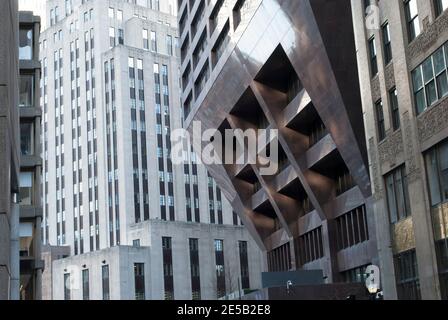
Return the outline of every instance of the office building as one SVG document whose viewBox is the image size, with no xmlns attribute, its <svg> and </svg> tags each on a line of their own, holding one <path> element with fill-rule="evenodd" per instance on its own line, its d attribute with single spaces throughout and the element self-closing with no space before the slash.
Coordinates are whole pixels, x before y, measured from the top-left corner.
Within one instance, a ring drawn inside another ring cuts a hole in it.
<svg viewBox="0 0 448 320">
<path fill-rule="evenodd" d="M 446 27 L 448 19 L 448 2 L 442 0 L 370 1 L 360 1 L 352 0 L 363 110 L 365 117 L 366 133 L 376 221 L 379 256 L 385 297 L 391 299 L 448 299 L 448 255 L 447 226 L 448 216 L 447 199 L 448 127 L 447 123 L 448 89 L 447 69 L 448 63 L 448 31 Z"/>
<path fill-rule="evenodd" d="M 40 134 L 41 130 L 40 85 L 39 39 L 40 29 L 40 19 L 31 12 L 21 12 L 19 14 L 19 97 L 18 106 L 20 121 L 20 169 L 19 184 L 20 188 L 18 201 L 20 206 L 20 225 L 19 229 L 20 245 L 20 298 L 24 300 L 37 300 L 41 299 L 42 272 L 44 267 L 41 257 L 41 233 L 42 215 L 41 192 L 40 193 L 42 167 Z"/>
<path fill-rule="evenodd" d="M 175 8 L 169 1 L 113 1 L 49 0 L 47 4 L 47 28 L 41 35 L 43 134 L 43 199 L 44 207 L 43 238 L 46 245 L 70 247 L 70 257 L 52 262 L 51 276 L 44 275 L 44 279 L 53 279 L 51 289 L 45 284 L 45 298 L 64 299 L 215 299 L 238 290 L 237 281 L 244 289 L 259 288 L 261 279 L 261 253 L 204 167 L 197 163 L 193 152 L 183 165 L 174 165 L 171 159 L 171 131 L 182 127 L 179 86 L 179 65 L 178 32 Z"/>
<path fill-rule="evenodd" d="M 258 145 L 257 152 L 249 154 L 259 161 L 208 165 L 208 169 L 262 250 L 267 252 L 268 271 L 323 270 L 326 282 L 362 282 L 365 277 L 365 266 L 377 263 L 376 240 L 366 146 L 364 132 L 350 1 L 296 0 L 242 0 L 178 1 L 178 13 L 180 29 L 182 100 L 186 128 L 193 134 L 195 123 L 200 123 L 204 131 L 211 129 L 225 137 L 226 130 L 275 130 Z M 273 174 L 264 175 L 261 161 L 278 142 L 278 170 Z M 205 141 L 194 139 L 194 150 L 204 150 L 211 142 L 222 141 L 216 138 Z M 252 149 L 237 139 L 230 150 L 241 148 Z"/>
</svg>

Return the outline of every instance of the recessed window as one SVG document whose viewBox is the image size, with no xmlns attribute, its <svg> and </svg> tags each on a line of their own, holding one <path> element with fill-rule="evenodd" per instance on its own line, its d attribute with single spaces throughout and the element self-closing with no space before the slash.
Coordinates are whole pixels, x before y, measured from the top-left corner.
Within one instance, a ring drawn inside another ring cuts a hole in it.
<svg viewBox="0 0 448 320">
<path fill-rule="evenodd" d="M 393 88 L 389 93 L 390 106 L 391 110 L 392 126 L 394 131 L 398 130 L 400 127 L 400 118 L 398 102 L 398 96 L 397 89 Z"/>
<path fill-rule="evenodd" d="M 373 37 L 371 38 L 370 38 L 368 43 L 369 47 L 369 55 L 370 61 L 371 73 L 372 77 L 376 76 L 378 72 L 377 56 L 377 52 L 375 42 L 375 38 Z"/>
<path fill-rule="evenodd" d="M 387 197 L 388 206 L 390 218 L 391 223 L 395 223 L 404 219 L 411 215 L 410 208 L 409 200 L 408 185 L 405 167 L 403 166 L 399 168 L 388 174 L 385 178 Z"/>
<path fill-rule="evenodd" d="M 19 94 L 19 107 L 33 107 L 34 103 L 33 101 L 34 83 L 34 76 L 32 75 L 20 75 Z"/>
<path fill-rule="evenodd" d="M 375 105 L 375 109 L 377 126 L 378 140 L 380 141 L 384 140 L 386 136 L 385 123 L 382 100 L 378 100 Z"/>
<path fill-rule="evenodd" d="M 396 275 L 397 291 L 397 295 L 399 300 L 420 300 L 421 296 L 417 262 L 416 253 L 415 249 L 399 254 L 394 257 L 395 271 Z"/>
<path fill-rule="evenodd" d="M 392 59 L 392 49 L 391 45 L 390 28 L 389 23 L 387 23 L 383 25 L 382 30 L 383 39 L 384 55 L 385 64 L 387 65 Z"/>
<path fill-rule="evenodd" d="M 443 12 L 444 11 L 448 8 L 448 0 L 434 0 L 435 11 L 436 17 L 440 16 Z"/>
<path fill-rule="evenodd" d="M 30 26 L 29 28 L 20 28 L 19 33 L 19 59 L 22 60 L 29 60 L 33 59 L 33 30 Z"/>
<path fill-rule="evenodd" d="M 404 4 L 405 8 L 406 21 L 407 21 L 408 36 L 409 42 L 413 41 L 421 32 L 419 21 L 417 2 L 417 0 L 405 0 Z"/>
</svg>

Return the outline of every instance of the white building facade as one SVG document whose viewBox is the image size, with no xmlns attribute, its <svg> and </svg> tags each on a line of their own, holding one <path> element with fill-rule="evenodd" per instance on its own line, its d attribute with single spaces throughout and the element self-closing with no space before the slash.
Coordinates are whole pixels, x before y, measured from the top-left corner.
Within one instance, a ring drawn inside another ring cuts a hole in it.
<svg viewBox="0 0 448 320">
<path fill-rule="evenodd" d="M 174 10 L 176 6 L 169 1 L 81 0 L 48 0 L 47 5 L 47 28 L 41 36 L 42 79 L 41 83 L 43 166 L 43 200 L 44 212 L 42 234 L 44 244 L 70 247 L 70 257 L 54 261 L 51 269 L 53 282 L 52 292 L 43 298 L 62 299 L 214 299 L 238 290 L 237 281 L 242 289 L 260 288 L 263 256 L 203 166 L 196 162 L 193 153 L 181 167 L 171 162 L 171 131 L 183 127 L 179 91 L 179 58 L 177 21 Z"/>
</svg>

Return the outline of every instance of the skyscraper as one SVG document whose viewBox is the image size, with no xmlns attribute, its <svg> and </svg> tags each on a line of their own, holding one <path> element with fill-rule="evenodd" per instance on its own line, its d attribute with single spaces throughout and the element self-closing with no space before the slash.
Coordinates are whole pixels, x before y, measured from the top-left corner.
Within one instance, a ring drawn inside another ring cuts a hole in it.
<svg viewBox="0 0 448 320">
<path fill-rule="evenodd" d="M 447 104 L 448 86 L 447 72 L 448 62 L 448 32 L 446 25 L 448 18 L 448 2 L 441 0 L 372 1 L 366 0 L 362 1 L 352 0 L 362 98 L 370 162 L 379 254 L 385 297 L 392 299 L 448 299 L 448 242 L 447 238 L 448 224 L 447 191 L 448 145 Z"/>
<path fill-rule="evenodd" d="M 359 91 L 350 1 L 298 0 L 246 0 L 188 1 L 178 1 L 181 52 L 182 98 L 186 129 L 194 131 L 195 122 L 201 123 L 204 130 L 215 130 L 217 136 L 223 137 L 230 130 L 244 131 L 265 129 L 273 133 L 259 143 L 252 155 L 256 162 L 214 164 L 207 167 L 259 245 L 267 254 L 269 271 L 286 271 L 300 269 L 323 269 L 326 282 L 362 282 L 367 264 L 377 264 L 376 239 L 371 203 L 371 193 L 360 95 Z M 278 169 L 274 174 L 263 175 L 261 161 L 278 142 Z M 246 149 L 251 152 L 246 139 L 236 140 L 228 150 Z M 208 145 L 221 139 L 193 143 L 196 151 Z"/>
<path fill-rule="evenodd" d="M 48 27 L 41 36 L 43 128 L 43 196 L 44 210 L 43 239 L 46 244 L 70 247 L 71 256 L 52 262 L 52 286 L 46 286 L 51 292 L 44 293 L 45 298 L 66 299 L 208 299 L 221 297 L 238 290 L 238 283 L 243 283 L 243 288 L 259 288 L 261 273 L 261 253 L 203 166 L 198 164 L 192 152 L 183 166 L 172 165 L 171 156 L 171 131 L 182 126 L 179 90 L 179 60 L 177 19 L 173 14 L 175 7 L 168 1 L 108 1 L 54 0 L 47 2 Z"/>
</svg>

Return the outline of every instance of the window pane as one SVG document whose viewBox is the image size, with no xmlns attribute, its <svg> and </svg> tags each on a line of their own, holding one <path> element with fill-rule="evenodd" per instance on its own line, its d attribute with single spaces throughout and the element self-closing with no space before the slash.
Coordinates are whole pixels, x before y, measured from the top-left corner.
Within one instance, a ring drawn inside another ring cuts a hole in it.
<svg viewBox="0 0 448 320">
<path fill-rule="evenodd" d="M 422 66 L 423 68 L 423 75 L 425 83 L 429 82 L 434 76 L 432 66 L 432 61 L 431 57 L 424 62 Z"/>
<path fill-rule="evenodd" d="M 440 148 L 439 151 L 440 173 L 440 178 L 442 186 L 442 192 L 443 200 L 447 200 L 448 198 L 448 143 L 444 143 Z"/>
<path fill-rule="evenodd" d="M 394 186 L 393 175 L 389 175 L 386 179 L 387 197 L 391 223 L 394 223 L 398 221 L 396 204 L 395 199 L 395 191 Z"/>
<path fill-rule="evenodd" d="M 31 75 L 22 75 L 20 76 L 19 95 L 19 106 L 22 107 L 32 107 L 33 105 L 33 89 L 34 77 Z"/>
<path fill-rule="evenodd" d="M 417 111 L 419 114 L 425 110 L 426 106 L 426 104 L 424 91 L 423 89 L 418 92 L 417 92 L 415 97 L 417 109 Z"/>
<path fill-rule="evenodd" d="M 33 151 L 32 146 L 33 146 L 32 142 L 33 134 L 32 130 L 33 126 L 31 122 L 26 122 L 20 124 L 21 151 L 22 155 L 32 155 Z"/>
<path fill-rule="evenodd" d="M 436 86 L 434 81 L 430 81 L 426 86 L 426 91 L 427 105 L 429 106 L 438 100 L 437 99 Z"/>
<path fill-rule="evenodd" d="M 420 89 L 423 87 L 422 75 L 421 68 L 419 67 L 415 70 L 414 70 L 412 74 L 413 78 L 414 92 L 418 91 Z"/>
<path fill-rule="evenodd" d="M 426 172 L 427 170 L 429 188 L 432 207 L 440 203 L 441 203 L 440 189 L 438 177 L 437 161 L 436 156 L 436 150 L 434 150 L 429 152 L 426 156 Z"/>
<path fill-rule="evenodd" d="M 434 62 L 434 67 L 435 73 L 436 75 L 445 70 L 445 64 L 443 48 L 441 48 L 434 54 L 433 58 Z"/>
<path fill-rule="evenodd" d="M 440 100 L 443 97 L 448 94 L 448 84 L 447 73 L 445 70 L 443 73 L 438 76 L 437 77 L 437 84 L 438 96 Z"/>
<path fill-rule="evenodd" d="M 32 53 L 33 37 L 33 33 L 32 29 L 20 29 L 19 34 L 19 59 L 24 60 L 31 60 L 33 57 Z"/>
</svg>

